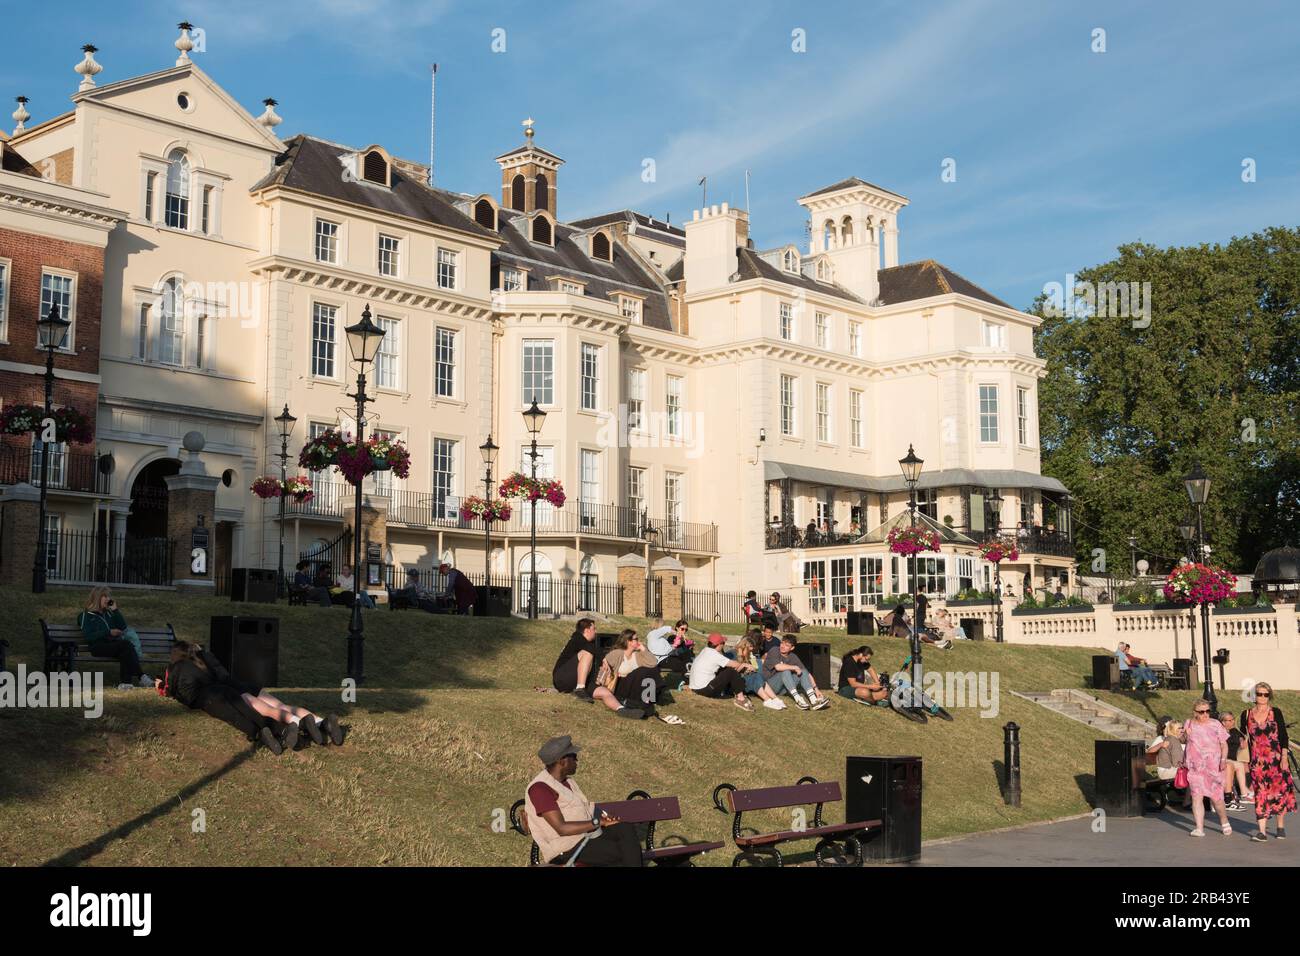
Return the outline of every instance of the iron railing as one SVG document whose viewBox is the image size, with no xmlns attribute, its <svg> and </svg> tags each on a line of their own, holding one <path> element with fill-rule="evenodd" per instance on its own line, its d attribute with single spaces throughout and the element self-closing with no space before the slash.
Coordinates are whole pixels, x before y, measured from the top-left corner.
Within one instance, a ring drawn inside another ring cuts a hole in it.
<svg viewBox="0 0 1300 956">
<path fill-rule="evenodd" d="M 572 500 L 559 508 L 539 500 L 537 507 L 537 530 L 539 534 L 584 535 L 642 541 L 646 531 L 641 512 L 632 507 Z M 367 491 L 371 498 L 381 498 L 387 501 L 387 523 L 416 528 L 461 530 L 482 533 L 483 519 L 460 517 L 461 497 L 393 488 Z M 655 548 L 717 553 L 717 525 L 651 517 L 647 519 Z M 352 502 L 353 486 L 342 482 L 316 481 L 313 486 L 314 498 L 305 502 L 285 500 L 285 516 L 341 518 Z M 492 532 L 514 535 L 527 534 L 531 528 L 531 504 L 515 500 L 509 520 L 492 522 Z"/>
<path fill-rule="evenodd" d="M 165 538 L 138 538 L 104 535 L 89 531 L 74 531 L 64 530 L 46 536 L 46 579 L 53 583 L 125 584 L 162 586 L 171 585 L 173 542 Z"/>
<path fill-rule="evenodd" d="M 99 456 L 92 452 L 70 450 L 63 446 L 51 445 L 49 455 L 47 489 L 55 491 L 66 491 L 107 493 L 109 476 L 100 472 Z M 0 485 L 9 485 L 26 482 L 39 486 L 41 475 L 41 450 L 6 444 L 0 446 Z"/>
<path fill-rule="evenodd" d="M 736 592 L 720 592 L 705 590 L 683 589 L 683 616 L 688 620 L 722 623 L 747 623 L 742 608 L 747 596 Z"/>
</svg>

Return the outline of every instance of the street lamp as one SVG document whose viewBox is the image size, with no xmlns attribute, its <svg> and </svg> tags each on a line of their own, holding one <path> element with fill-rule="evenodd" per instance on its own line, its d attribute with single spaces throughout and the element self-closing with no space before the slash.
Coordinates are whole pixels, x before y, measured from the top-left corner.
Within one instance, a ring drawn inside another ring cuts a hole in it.
<svg viewBox="0 0 1300 956">
<path fill-rule="evenodd" d="M 58 305 L 54 303 L 46 317 L 37 322 L 39 348 L 46 349 L 46 366 L 44 380 L 44 411 L 40 430 L 44 430 L 44 422 L 51 417 L 54 376 L 54 353 L 64 342 L 70 322 L 61 317 Z M 45 593 L 48 556 L 46 519 L 49 453 L 50 442 L 44 441 L 42 436 L 40 464 L 40 482 L 39 519 L 36 553 L 33 566 L 32 593 Z"/>
<path fill-rule="evenodd" d="M 1128 537 L 1127 542 L 1130 548 L 1131 556 L 1131 569 L 1134 579 L 1135 586 L 1137 581 L 1136 546 L 1137 541 L 1135 535 L 1131 534 Z"/>
<path fill-rule="evenodd" d="M 492 490 L 492 476 L 493 468 L 499 449 L 489 435 L 485 443 L 479 447 L 485 466 L 485 490 L 486 504 L 489 508 L 493 499 Z M 491 529 L 491 521 L 485 513 L 484 523 L 485 527 L 485 574 L 484 613 L 488 613 L 488 609 L 491 599 L 490 595 Z"/>
<path fill-rule="evenodd" d="M 531 441 L 529 454 L 531 463 L 531 479 L 535 486 L 537 476 L 537 468 L 538 452 L 537 437 L 542 427 L 546 414 L 538 405 L 535 397 L 529 409 L 525 411 L 523 415 Z M 536 562 L 536 514 L 537 498 L 533 496 L 530 503 L 531 516 L 530 521 L 530 574 L 529 619 L 538 618 L 537 599 L 537 582 L 535 570 Z"/>
<path fill-rule="evenodd" d="M 910 676 L 914 693 L 918 687 L 918 673 L 923 674 L 921 663 L 921 642 L 919 638 L 919 622 L 916 617 L 919 609 L 916 591 L 915 553 L 909 556 L 909 587 L 913 600 L 913 621 L 911 645 L 911 671 Z M 909 490 L 909 526 L 915 527 L 916 521 L 916 502 L 915 491 L 924 461 L 915 455 L 913 447 L 910 443 L 907 456 L 898 461 Z M 914 696 L 914 703 L 919 699 Z"/>
<path fill-rule="evenodd" d="M 1203 510 L 1208 498 L 1210 487 L 1210 480 L 1198 462 L 1184 479 L 1184 485 L 1195 511 L 1196 543 L 1196 556 L 1198 561 L 1202 560 L 1205 552 Z M 1212 661 L 1210 650 L 1209 623 L 1209 608 L 1207 602 L 1201 601 L 1202 654 L 1202 662 L 1204 669 L 1204 688 L 1203 697 L 1209 704 L 1212 716 L 1217 717 L 1217 700 L 1213 684 Z"/>
<path fill-rule="evenodd" d="M 365 390 L 365 366 L 374 361 L 385 332 L 372 321 L 368 304 L 363 310 L 360 321 L 345 329 L 350 352 L 358 367 L 356 392 L 348 395 L 356 400 L 356 444 L 359 454 L 363 451 L 365 405 L 368 399 Z M 364 680 L 363 654 L 364 640 L 360 595 L 353 601 L 348 636 L 348 675 L 359 686 Z M 361 538 L 363 491 L 363 482 L 356 481 L 353 538 L 353 557 L 354 593 L 359 589 L 359 577 L 362 572 Z"/>
<path fill-rule="evenodd" d="M 661 612 L 657 602 L 651 602 L 652 592 L 651 576 L 652 562 L 652 538 L 661 532 L 650 523 L 645 508 L 641 513 L 641 535 L 646 543 L 645 562 L 646 566 L 645 585 L 645 609 L 647 618 L 652 618 Z"/>
<path fill-rule="evenodd" d="M 286 472 L 288 456 L 287 443 L 296 423 L 296 417 L 290 414 L 287 402 L 281 414 L 275 417 L 281 441 L 281 448 L 279 454 L 280 466 L 281 493 L 279 497 L 279 554 L 277 596 L 284 594 L 285 588 L 284 537 L 285 511 L 285 496 L 284 489 L 287 476 Z"/>
<path fill-rule="evenodd" d="M 995 563 L 995 593 L 996 615 L 996 642 L 1000 643 L 1004 642 L 1004 626 L 1000 572 L 1000 561 Z M 1000 518 L 1004 498 L 1000 494 L 1000 489 L 995 489 L 989 499 L 992 509 L 994 538 L 998 538 L 1000 531 Z"/>
</svg>

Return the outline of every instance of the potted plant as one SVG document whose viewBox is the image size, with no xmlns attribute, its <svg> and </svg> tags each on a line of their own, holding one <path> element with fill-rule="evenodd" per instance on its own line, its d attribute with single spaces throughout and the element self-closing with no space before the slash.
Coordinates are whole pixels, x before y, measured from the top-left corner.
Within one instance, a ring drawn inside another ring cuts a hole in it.
<svg viewBox="0 0 1300 956">
<path fill-rule="evenodd" d="M 904 526 L 891 529 L 886 537 L 889 549 L 892 553 L 909 556 L 928 551 L 940 551 L 940 537 L 938 532 L 919 526 Z"/>
<path fill-rule="evenodd" d="M 1199 563 L 1189 563 L 1178 566 L 1167 575 L 1163 590 L 1164 596 L 1171 602 L 1181 605 L 1212 603 L 1223 601 L 1233 596 L 1237 580 L 1235 576 L 1223 569 Z"/>
<path fill-rule="evenodd" d="M 512 509 L 509 501 L 502 499 L 492 501 L 476 496 L 471 496 L 462 501 L 459 512 L 461 520 L 466 521 L 480 519 L 490 523 L 494 521 L 507 521 L 511 517 Z"/>
</svg>

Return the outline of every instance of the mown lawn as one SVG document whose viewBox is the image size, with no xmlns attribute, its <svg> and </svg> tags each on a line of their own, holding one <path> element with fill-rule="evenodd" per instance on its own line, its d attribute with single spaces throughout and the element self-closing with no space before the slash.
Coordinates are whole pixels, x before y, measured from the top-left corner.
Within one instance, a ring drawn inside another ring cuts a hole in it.
<svg viewBox="0 0 1300 956">
<path fill-rule="evenodd" d="M 742 712 L 729 704 L 680 694 L 672 708 L 688 725 L 619 721 L 601 707 L 540 691 L 572 622 L 452 618 L 382 609 L 366 614 L 366 681 L 355 704 L 341 703 L 347 615 L 344 609 L 288 608 L 125 591 L 117 594 L 129 621 L 141 626 L 171 622 L 181 637 L 205 640 L 211 615 L 239 612 L 280 617 L 282 697 L 320 711 L 337 711 L 351 731 L 345 748 L 310 748 L 278 758 L 250 748 L 233 729 L 145 690 L 108 691 L 104 717 L 86 721 L 78 710 L 0 710 L 0 863 L 179 864 L 520 865 L 527 861 L 527 840 L 501 827 L 504 814 L 539 767 L 534 751 L 549 736 L 569 732 L 583 747 L 579 780 L 595 799 L 620 799 L 635 788 L 682 797 L 684 820 L 659 829 L 658 838 L 727 839 L 731 820 L 711 807 L 708 794 L 722 780 L 741 787 L 791 784 L 805 774 L 842 781 L 846 754 L 919 754 L 924 762 L 924 838 L 936 838 L 1087 812 L 1092 783 L 1094 735 L 1085 727 L 1014 697 L 1008 691 L 1083 686 L 1090 650 L 967 643 L 926 656 L 929 669 L 998 673 L 1001 694 L 996 717 L 980 717 L 978 709 L 957 710 L 954 723 L 910 724 L 887 710 L 862 707 L 838 698 L 827 712 Z M 10 665 L 40 666 L 39 617 L 72 623 L 84 595 L 56 588 L 39 599 L 18 590 L 0 590 L 6 612 L 0 631 L 12 643 Z M 1013 719 L 1022 729 L 1023 806 L 1004 807 L 994 766 L 1002 757 L 1003 725 Z M 905 653 L 904 641 L 869 637 L 881 669 L 895 670 Z M 862 639 L 810 630 L 804 638 L 829 640 L 836 656 Z M 702 857 L 703 864 L 729 865 L 729 852 Z M 206 832 L 194 832 L 195 811 L 202 811 Z M 788 827 L 790 819 L 774 814 L 767 823 Z"/>
</svg>

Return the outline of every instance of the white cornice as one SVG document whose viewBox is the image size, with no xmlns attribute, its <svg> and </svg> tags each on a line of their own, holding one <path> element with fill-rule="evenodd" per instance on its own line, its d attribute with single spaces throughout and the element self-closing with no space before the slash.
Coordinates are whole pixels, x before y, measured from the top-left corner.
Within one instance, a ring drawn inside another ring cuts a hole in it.
<svg viewBox="0 0 1300 956">
<path fill-rule="evenodd" d="M 62 220 L 73 219 L 84 225 L 108 232 L 128 216 L 125 212 L 96 204 L 79 200 L 76 196 L 59 195 L 62 191 L 80 192 L 72 188 L 14 174 L 2 174 L 0 178 L 0 203 L 9 208 L 28 213 Z M 20 178 L 31 183 L 14 181 Z M 61 186 L 56 190 L 50 186 Z"/>
<path fill-rule="evenodd" d="M 250 271 L 270 279 L 277 277 L 309 287 L 370 298 L 378 302 L 438 312 L 459 317 L 483 320 L 491 319 L 492 310 L 489 302 L 448 294 L 446 290 L 434 289 L 398 282 L 386 277 L 369 276 L 315 262 L 279 255 L 259 257 L 249 263 Z"/>
</svg>

